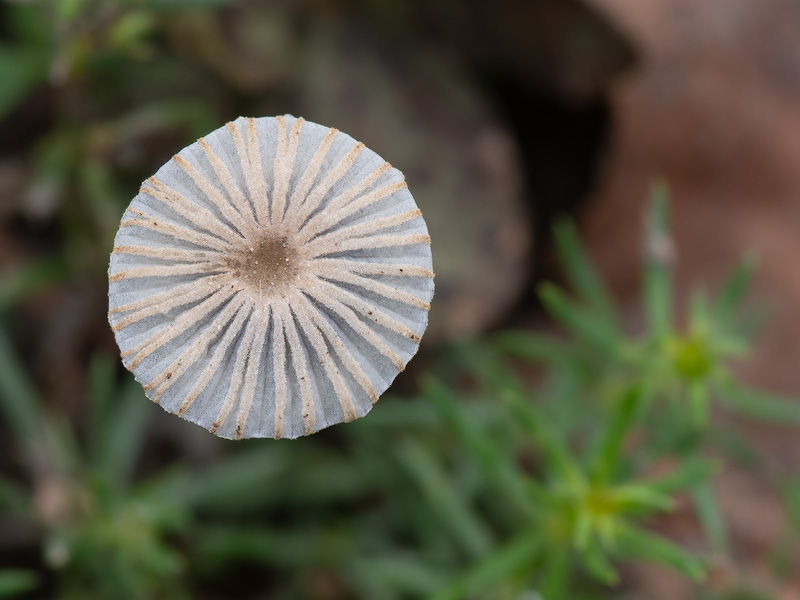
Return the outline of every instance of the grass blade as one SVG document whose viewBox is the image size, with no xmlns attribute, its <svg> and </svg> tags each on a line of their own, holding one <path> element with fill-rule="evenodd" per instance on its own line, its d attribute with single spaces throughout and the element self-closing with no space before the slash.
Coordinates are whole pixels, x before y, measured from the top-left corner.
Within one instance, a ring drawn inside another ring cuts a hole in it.
<svg viewBox="0 0 800 600">
<path fill-rule="evenodd" d="M 687 551 L 666 539 L 637 527 L 627 526 L 620 526 L 615 533 L 616 548 L 619 554 L 627 558 L 638 560 L 647 560 L 670 567 L 693 580 L 699 581 L 705 577 L 705 568 L 702 561 L 690 555 Z"/>
<path fill-rule="evenodd" d="M 731 382 L 726 382 L 723 386 L 722 399 L 732 408 L 743 415 L 769 422 L 785 425 L 795 425 L 800 424 L 800 400 L 778 396 L 743 387 Z"/>
<path fill-rule="evenodd" d="M 484 560 L 469 569 L 463 574 L 433 596 L 431 600 L 458 600 L 487 591 L 500 582 L 508 580 L 514 572 L 523 568 L 533 563 L 542 549 L 541 537 L 538 532 L 526 532 L 515 538 L 510 542 L 496 550 Z M 488 597 L 484 594 L 480 597 Z"/>
<path fill-rule="evenodd" d="M 635 421 L 643 394 L 641 386 L 633 386 L 625 392 L 619 402 L 619 406 L 615 408 L 599 443 L 595 459 L 591 470 L 592 478 L 595 483 L 608 482 L 614 474 L 614 469 L 618 465 L 620 451 L 626 435 Z"/>
<path fill-rule="evenodd" d="M 670 473 L 647 484 L 650 488 L 668 495 L 673 494 L 685 489 L 693 487 L 702 483 L 712 476 L 716 470 L 713 464 L 709 461 L 694 459 L 689 459 Z"/>
<path fill-rule="evenodd" d="M 565 219 L 558 222 L 554 228 L 554 239 L 558 256 L 569 283 L 579 297 L 594 311 L 608 322 L 609 326 L 617 327 L 617 318 L 613 303 L 597 273 L 585 254 L 575 227 L 571 221 Z"/>
<path fill-rule="evenodd" d="M 223 570 L 231 565 L 247 564 L 283 568 L 287 569 L 307 566 L 312 564 L 329 562 L 332 557 L 352 553 L 349 539 L 340 538 L 317 528 L 311 529 L 303 529 L 295 527 L 288 531 L 271 527 L 267 528 L 259 526 L 237 527 L 226 525 L 211 525 L 197 527 L 197 541 L 194 550 L 194 557 L 203 570 L 213 572 Z"/>
<path fill-rule="evenodd" d="M 727 553 L 729 548 L 727 529 L 712 487 L 711 487 L 709 479 L 695 486 L 691 491 L 691 497 L 700 523 L 703 528 L 713 550 L 721 555 Z"/>
<path fill-rule="evenodd" d="M 20 449 L 27 453 L 29 457 L 35 455 L 42 419 L 42 414 L 38 394 L 32 382 L 27 375 L 21 362 L 5 332 L 0 328 L 0 405 L 12 434 L 16 439 Z"/>
<path fill-rule="evenodd" d="M 497 347 L 503 352 L 511 356 L 527 360 L 566 365 L 572 364 L 575 359 L 575 353 L 569 344 L 549 336 L 525 331 L 506 331 L 498 334 L 495 338 Z"/>
<path fill-rule="evenodd" d="M 90 358 L 89 365 L 88 381 L 89 387 L 89 419 L 90 423 L 89 434 L 89 456 L 96 462 L 103 453 L 103 438 L 108 435 L 107 413 L 114 393 L 116 364 L 108 355 L 97 353 Z"/>
<path fill-rule="evenodd" d="M 540 589 L 541 597 L 545 599 L 553 599 L 558 600 L 566 597 L 569 587 L 568 583 L 570 574 L 570 551 L 568 547 L 564 546 L 558 548 L 554 548 L 545 555 L 544 559 L 545 563 L 543 571 L 544 575 Z"/>
<path fill-rule="evenodd" d="M 551 466 L 556 479 L 563 482 L 574 482 L 579 476 L 579 469 L 571 456 L 566 442 L 559 434 L 558 428 L 554 427 L 543 418 L 542 411 L 530 406 L 520 395 L 508 390 L 502 396 L 518 423 L 528 431 L 544 455 L 543 464 Z"/>
<path fill-rule="evenodd" d="M 753 253 L 749 253 L 744 256 L 736 267 L 732 271 L 726 280 L 718 294 L 715 303 L 715 309 L 714 313 L 720 320 L 724 321 L 730 318 L 734 311 L 738 308 L 750 286 L 755 271 L 758 265 L 758 257 Z"/>
<path fill-rule="evenodd" d="M 597 545 L 593 544 L 584 550 L 582 554 L 583 565 L 589 574 L 595 579 L 607 585 L 613 585 L 618 582 L 619 576 L 603 550 Z"/>
<path fill-rule="evenodd" d="M 132 378 L 128 378 L 119 395 L 119 405 L 102 432 L 102 443 L 95 457 L 95 463 L 103 476 L 112 486 L 122 489 L 127 488 L 131 482 L 140 451 L 146 437 L 146 429 L 154 405 L 146 398 L 140 385 Z"/>
<path fill-rule="evenodd" d="M 443 527 L 447 528 L 470 557 L 476 559 L 485 555 L 494 544 L 491 533 L 474 513 L 463 495 L 458 493 L 447 479 L 433 455 L 418 443 L 406 437 L 400 443 L 396 453 L 396 457 L 417 485 L 431 507 L 438 515 Z"/>
<path fill-rule="evenodd" d="M 379 579 L 405 597 L 425 597 L 439 589 L 444 584 L 444 576 L 439 570 L 427 563 L 408 555 L 357 557 L 357 563 L 359 567 L 372 573 Z"/>
<path fill-rule="evenodd" d="M 182 473 L 167 479 L 159 487 L 158 493 L 170 500 L 191 506 L 195 509 L 230 513 L 259 507 L 270 498 L 272 489 L 283 487 L 278 483 L 292 477 L 292 466 L 287 458 L 288 446 L 269 445 L 239 452 L 232 456 L 204 469 L 202 477 L 186 473 Z"/>
<path fill-rule="evenodd" d="M 665 184 L 661 182 L 652 185 L 646 225 L 645 244 L 645 258 L 643 270 L 643 298 L 645 311 L 651 335 L 659 341 L 669 335 L 672 327 L 672 282 L 671 271 L 674 260 L 674 246 L 669 232 L 668 211 L 669 193 Z"/>
<path fill-rule="evenodd" d="M 552 283 L 544 282 L 538 289 L 542 303 L 549 314 L 579 340 L 605 352 L 616 353 L 617 332 L 605 321 L 569 299 L 565 293 Z"/>
<path fill-rule="evenodd" d="M 484 474 L 494 482 L 514 508 L 524 515 L 532 516 L 532 509 L 522 474 L 513 466 L 513 462 L 496 448 L 491 440 L 467 417 L 467 413 L 459 405 L 448 388 L 431 376 L 422 378 L 421 387 L 424 393 L 436 406 L 443 418 L 455 432 L 470 454 L 477 462 Z"/>
</svg>

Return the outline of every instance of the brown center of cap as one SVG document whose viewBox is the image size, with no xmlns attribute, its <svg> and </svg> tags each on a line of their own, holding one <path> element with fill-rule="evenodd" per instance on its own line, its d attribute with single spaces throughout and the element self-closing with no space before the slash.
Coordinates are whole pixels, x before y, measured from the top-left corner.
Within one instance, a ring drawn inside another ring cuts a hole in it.
<svg viewBox="0 0 800 600">
<path fill-rule="evenodd" d="M 247 290 L 261 299 L 283 295 L 296 279 L 299 273 L 301 261 L 296 246 L 292 243 L 291 238 L 283 233 L 269 230 L 261 230 L 259 238 L 245 242 L 238 252 L 234 254 L 229 262 L 229 267 L 234 278 Z"/>
</svg>

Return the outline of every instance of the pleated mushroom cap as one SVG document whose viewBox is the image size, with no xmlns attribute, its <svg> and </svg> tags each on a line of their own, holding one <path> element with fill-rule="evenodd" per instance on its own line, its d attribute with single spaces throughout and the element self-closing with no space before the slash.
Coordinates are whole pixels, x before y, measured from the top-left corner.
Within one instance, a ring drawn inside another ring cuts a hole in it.
<svg viewBox="0 0 800 600">
<path fill-rule="evenodd" d="M 123 215 L 109 266 L 109 319 L 125 364 L 143 386 L 147 395 L 162 407 L 225 438 L 276 437 L 294 438 L 365 415 L 417 350 L 426 325 L 434 286 L 429 238 L 423 218 L 407 188 L 402 173 L 344 133 L 289 116 L 235 120 L 184 149 L 146 181 Z"/>
</svg>

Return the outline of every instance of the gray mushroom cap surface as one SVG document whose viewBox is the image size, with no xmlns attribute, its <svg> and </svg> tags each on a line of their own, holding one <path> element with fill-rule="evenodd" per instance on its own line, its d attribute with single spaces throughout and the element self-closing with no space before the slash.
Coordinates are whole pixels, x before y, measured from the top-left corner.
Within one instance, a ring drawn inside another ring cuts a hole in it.
<svg viewBox="0 0 800 600">
<path fill-rule="evenodd" d="M 145 182 L 123 215 L 109 265 L 109 318 L 124 362 L 151 399 L 172 412 L 225 438 L 296 437 L 365 415 L 419 348 L 434 290 L 430 241 L 424 220 L 406 186 L 402 173 L 346 134 L 287 115 L 254 119 L 239 118 L 182 150 Z"/>
</svg>

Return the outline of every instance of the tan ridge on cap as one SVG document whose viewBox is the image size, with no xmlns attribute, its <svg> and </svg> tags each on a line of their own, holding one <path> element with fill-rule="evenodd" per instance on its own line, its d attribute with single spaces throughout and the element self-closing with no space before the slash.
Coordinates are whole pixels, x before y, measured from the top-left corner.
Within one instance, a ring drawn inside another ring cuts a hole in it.
<svg viewBox="0 0 800 600">
<path fill-rule="evenodd" d="M 148 396 L 162 407 L 223 437 L 296 437 L 365 415 L 416 351 L 425 328 L 434 286 L 429 237 L 425 223 L 399 171 L 344 133 L 287 115 L 271 118 L 237 119 L 187 147 L 146 180 L 122 218 L 109 265 L 109 319 L 125 364 L 142 384 Z"/>
</svg>

